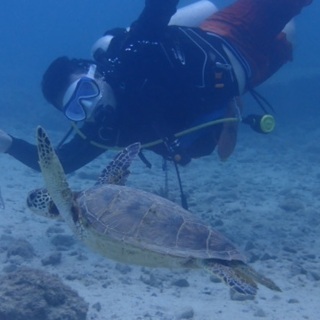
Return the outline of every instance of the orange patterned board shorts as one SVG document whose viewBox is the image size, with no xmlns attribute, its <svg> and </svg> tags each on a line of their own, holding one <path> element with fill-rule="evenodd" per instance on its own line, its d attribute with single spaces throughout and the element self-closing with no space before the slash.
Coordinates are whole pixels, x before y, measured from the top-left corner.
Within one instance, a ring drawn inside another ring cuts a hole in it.
<svg viewBox="0 0 320 320">
<path fill-rule="evenodd" d="M 217 12 L 203 22 L 200 27 L 204 30 L 214 33 L 223 37 L 241 53 L 250 65 L 252 74 L 249 85 L 250 87 L 254 87 L 263 82 L 276 72 L 281 66 L 287 62 L 292 60 L 292 45 L 286 38 L 286 34 L 282 31 L 285 26 L 295 15 L 299 14 L 303 7 L 311 4 L 312 0 L 239 0 L 223 10 Z"/>
</svg>

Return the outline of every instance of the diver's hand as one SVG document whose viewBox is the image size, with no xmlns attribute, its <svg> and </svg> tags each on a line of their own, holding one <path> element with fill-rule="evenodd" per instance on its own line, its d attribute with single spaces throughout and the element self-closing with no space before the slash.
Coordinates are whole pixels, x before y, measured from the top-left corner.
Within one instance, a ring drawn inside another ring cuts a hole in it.
<svg viewBox="0 0 320 320">
<path fill-rule="evenodd" d="M 0 153 L 5 153 L 10 147 L 12 143 L 12 137 L 10 137 L 7 133 L 0 129 Z"/>
</svg>

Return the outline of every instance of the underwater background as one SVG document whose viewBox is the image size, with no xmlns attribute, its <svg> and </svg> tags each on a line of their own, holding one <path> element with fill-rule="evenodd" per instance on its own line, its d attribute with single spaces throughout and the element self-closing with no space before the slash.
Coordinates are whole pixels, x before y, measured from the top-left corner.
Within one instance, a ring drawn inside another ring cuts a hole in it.
<svg viewBox="0 0 320 320">
<path fill-rule="evenodd" d="M 59 56 L 66 55 L 70 57 L 90 58 L 92 44 L 107 30 L 114 27 L 128 26 L 138 16 L 144 5 L 144 0 L 132 0 L 84 1 L 69 0 L 65 1 L 49 0 L 42 1 L 38 0 L 1 0 L 0 19 L 1 29 L 0 38 L 1 48 L 0 52 L 1 70 L 0 103 L 0 124 L 6 131 L 9 118 L 18 122 L 22 120 L 25 127 L 33 128 L 38 122 L 51 126 L 64 122 L 63 118 L 44 101 L 40 89 L 42 75 L 52 60 Z M 318 110 L 318 105 L 309 101 L 318 101 L 319 90 L 314 90 L 318 84 L 309 88 L 309 82 L 300 83 L 298 79 L 319 75 L 320 65 L 319 51 L 320 43 L 319 25 L 320 5 L 319 1 L 314 1 L 311 7 L 305 9 L 302 14 L 296 17 L 296 34 L 294 58 L 294 63 L 289 63 L 268 82 L 262 86 L 262 91 L 274 106 L 278 113 L 286 112 L 294 117 L 292 110 L 297 111 L 300 118 L 300 113 L 311 112 Z M 275 93 L 267 90 L 267 85 L 278 80 L 289 90 Z M 233 1 L 218 0 L 214 2 L 220 9 Z M 181 6 L 193 1 L 180 1 Z M 299 105 L 291 105 L 295 100 Z M 28 121 L 24 120 L 27 113 Z M 298 81 L 292 83 L 293 78 Z M 289 102 L 284 102 L 287 97 Z M 285 85 L 289 82 L 290 86 Z"/>
<path fill-rule="evenodd" d="M 275 108 L 276 131 L 269 135 L 259 135 L 246 126 L 241 126 L 236 151 L 226 163 L 219 162 L 215 154 L 195 161 L 180 170 L 191 210 L 202 217 L 238 245 L 248 255 L 250 263 L 277 282 L 284 292 L 280 294 L 262 290 L 255 301 L 231 301 L 225 286 L 208 281 L 208 275 L 191 271 L 149 270 L 116 264 L 90 252 L 72 238 L 61 238 L 67 248 L 52 242 L 59 236 L 72 234 L 64 225 L 31 215 L 26 207 L 25 198 L 29 190 L 42 185 L 41 175 L 26 167 L 7 155 L 0 155 L 0 186 L 5 208 L 0 208 L 0 270 L 2 274 L 18 265 L 32 266 L 58 275 L 90 303 L 90 320 L 122 319 L 126 320 L 227 319 L 302 319 L 317 320 L 320 313 L 319 297 L 320 293 L 320 145 L 320 2 L 316 0 L 294 19 L 296 27 L 294 61 L 285 65 L 279 72 L 257 89 Z M 0 129 L 34 143 L 35 127 L 40 124 L 53 133 L 56 143 L 70 127 L 66 118 L 43 99 L 40 87 L 42 75 L 52 60 L 59 56 L 90 58 L 91 45 L 109 28 L 130 26 L 144 6 L 144 0 L 1 0 L 0 11 L 1 76 L 0 85 Z M 152 170 L 148 170 L 137 160 L 128 184 L 160 194 L 163 185 L 163 175 L 160 158 L 150 155 L 153 165 Z M 101 169 L 112 155 L 108 153 L 71 176 L 72 182 L 80 189 L 92 185 Z M 26 239 L 33 247 L 36 253 L 21 259 L 12 254 L 16 239 Z M 170 198 L 179 203 L 176 178 L 171 167 L 170 178 Z M 250 96 L 246 95 L 244 113 L 260 113 L 260 109 Z M 58 251 L 63 255 L 58 265 L 45 265 L 42 260 Z M 191 286 L 177 287 L 171 283 L 185 278 Z M 221 8 L 235 1 L 217 0 L 215 4 Z M 180 6 L 195 2 L 180 0 Z"/>
</svg>

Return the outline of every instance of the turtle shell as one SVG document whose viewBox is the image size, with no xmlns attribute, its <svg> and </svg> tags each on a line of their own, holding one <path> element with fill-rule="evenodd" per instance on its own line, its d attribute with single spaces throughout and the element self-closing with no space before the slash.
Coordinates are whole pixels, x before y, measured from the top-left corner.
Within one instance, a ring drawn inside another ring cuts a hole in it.
<svg viewBox="0 0 320 320">
<path fill-rule="evenodd" d="M 184 258 L 234 260 L 244 261 L 244 258 L 230 241 L 221 234 L 195 218 L 193 214 L 172 202 L 154 194 L 124 186 L 112 185 L 99 185 L 82 192 L 77 197 L 77 202 L 81 219 L 87 230 L 101 236 L 106 237 L 110 240 L 133 246 L 139 249 L 147 250 L 161 254 Z"/>
</svg>

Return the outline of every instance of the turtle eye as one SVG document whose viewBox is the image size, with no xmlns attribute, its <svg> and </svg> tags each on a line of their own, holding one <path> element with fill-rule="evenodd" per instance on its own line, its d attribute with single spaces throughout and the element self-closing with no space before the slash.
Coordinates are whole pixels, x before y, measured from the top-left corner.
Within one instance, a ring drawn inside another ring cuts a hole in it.
<svg viewBox="0 0 320 320">
<path fill-rule="evenodd" d="M 35 194 L 34 193 L 30 193 L 27 198 L 27 203 L 28 207 L 29 207 L 33 206 L 35 197 Z"/>
</svg>

